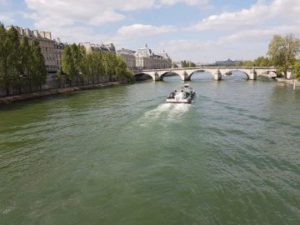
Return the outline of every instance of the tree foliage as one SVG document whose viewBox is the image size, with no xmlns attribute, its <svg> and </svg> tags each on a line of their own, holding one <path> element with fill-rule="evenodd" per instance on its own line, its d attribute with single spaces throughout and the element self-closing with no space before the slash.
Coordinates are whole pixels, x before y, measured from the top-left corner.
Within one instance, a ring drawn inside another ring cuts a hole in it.
<svg viewBox="0 0 300 225">
<path fill-rule="evenodd" d="M 16 90 L 20 93 L 25 90 L 29 89 L 31 92 L 34 88 L 41 87 L 45 82 L 47 73 L 45 65 L 43 56 L 41 50 L 37 41 L 29 41 L 28 38 L 20 36 L 17 31 L 13 26 L 8 30 L 5 29 L 4 25 L 0 23 L 0 87 L 6 91 L 6 95 L 10 95 L 12 91 Z"/>
<path fill-rule="evenodd" d="M 192 67 L 196 67 L 196 64 L 191 61 L 190 61 L 185 60 L 181 61 L 181 67 L 184 68 Z"/>
<path fill-rule="evenodd" d="M 62 59 L 62 73 L 64 74 L 70 85 L 88 84 L 91 83 L 93 84 L 102 82 L 121 81 L 128 82 L 126 81 L 132 80 L 133 75 L 128 69 L 126 63 L 122 59 L 122 58 L 113 53 L 109 52 L 94 51 L 89 53 L 87 53 L 83 47 L 79 45 L 74 44 L 66 46 L 63 52 Z"/>
<path fill-rule="evenodd" d="M 46 81 L 47 69 L 46 71 L 45 62 L 43 56 L 40 49 L 38 41 L 34 40 L 32 45 L 31 48 L 31 56 L 32 60 L 31 64 L 32 64 L 33 77 L 32 81 L 33 81 L 34 86 L 38 86 L 41 90 L 42 83 L 43 85 Z"/>
<path fill-rule="evenodd" d="M 243 61 L 241 65 L 247 67 L 267 67 L 272 66 L 272 63 L 268 57 L 261 56 L 252 61 L 251 60 Z"/>
<path fill-rule="evenodd" d="M 268 57 L 261 56 L 259 57 L 258 58 L 254 60 L 254 66 L 267 67 L 271 66 L 272 64 Z"/>
<path fill-rule="evenodd" d="M 6 94 L 9 94 L 10 80 L 10 78 L 8 72 L 9 68 L 8 63 L 9 50 L 8 45 L 8 37 L 7 32 L 3 24 L 0 23 L 0 83 L 1 87 L 5 89 L 6 90 Z"/>
<path fill-rule="evenodd" d="M 295 78 L 299 80 L 300 82 L 300 59 L 296 60 L 296 61 L 293 67 L 294 72 L 293 70 Z"/>
<path fill-rule="evenodd" d="M 275 35 L 271 41 L 269 45 L 268 55 L 270 56 L 272 63 L 276 66 L 279 71 L 284 73 L 286 79 L 288 70 L 294 65 L 296 58 L 297 55 L 300 49 L 300 40 L 293 35 L 291 34 L 286 36 Z"/>
</svg>

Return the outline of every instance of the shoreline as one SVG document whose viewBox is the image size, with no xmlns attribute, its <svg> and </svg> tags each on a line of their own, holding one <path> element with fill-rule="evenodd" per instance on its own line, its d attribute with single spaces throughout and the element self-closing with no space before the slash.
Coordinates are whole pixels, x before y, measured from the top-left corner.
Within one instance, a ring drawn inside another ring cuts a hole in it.
<svg viewBox="0 0 300 225">
<path fill-rule="evenodd" d="M 300 81 L 292 79 L 289 79 L 277 78 L 276 81 L 281 84 L 285 84 L 289 85 L 294 86 L 294 80 L 295 82 L 295 88 L 296 88 L 300 87 Z"/>
<path fill-rule="evenodd" d="M 72 93 L 84 90 L 98 89 L 103 88 L 117 86 L 123 84 L 120 82 L 106 82 L 108 83 L 103 83 L 91 85 L 80 86 L 72 87 L 60 88 L 54 89 L 44 90 L 37 92 L 23 94 L 10 96 L 2 97 L 0 97 L 0 106 L 12 104 L 17 102 L 36 99 L 40 98 L 66 94 Z M 277 77 L 276 82 L 283 84 L 292 85 L 294 85 L 294 80 L 290 80 L 278 78 Z M 296 88 L 300 87 L 300 81 L 295 80 L 297 81 L 296 82 L 295 86 Z"/>
<path fill-rule="evenodd" d="M 80 91 L 83 90 L 97 89 L 116 86 L 123 84 L 120 82 L 108 82 L 106 83 L 102 83 L 98 84 L 81 86 L 73 87 L 62 88 L 54 89 L 44 90 L 37 92 L 30 93 L 17 95 L 2 97 L 0 97 L 0 106 L 3 105 L 8 105 L 17 102 L 23 101 L 36 99 L 40 98 L 53 96 L 58 95 L 67 94 Z"/>
</svg>

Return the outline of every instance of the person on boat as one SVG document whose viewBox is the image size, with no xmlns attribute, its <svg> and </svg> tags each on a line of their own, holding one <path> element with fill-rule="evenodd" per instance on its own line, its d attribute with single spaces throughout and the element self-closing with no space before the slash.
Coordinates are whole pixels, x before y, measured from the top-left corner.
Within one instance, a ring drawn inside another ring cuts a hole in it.
<svg viewBox="0 0 300 225">
<path fill-rule="evenodd" d="M 185 99 L 186 97 L 186 92 L 185 94 L 184 90 L 181 90 L 180 94 L 179 92 L 179 99 Z"/>
<path fill-rule="evenodd" d="M 190 95 L 190 92 L 186 91 L 188 92 L 185 92 L 186 96 L 187 99 Z"/>
<path fill-rule="evenodd" d="M 172 92 L 171 92 L 169 96 L 169 99 L 173 99 L 175 97 L 176 91 L 176 90 Z"/>
</svg>

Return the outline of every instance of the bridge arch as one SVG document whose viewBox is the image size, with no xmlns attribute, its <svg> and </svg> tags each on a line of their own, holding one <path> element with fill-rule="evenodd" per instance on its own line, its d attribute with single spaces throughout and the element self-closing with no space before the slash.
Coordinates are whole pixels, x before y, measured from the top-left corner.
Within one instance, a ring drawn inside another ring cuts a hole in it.
<svg viewBox="0 0 300 225">
<path fill-rule="evenodd" d="M 260 77 L 266 77 L 272 79 L 276 78 L 279 75 L 277 70 L 275 69 L 268 70 L 260 69 L 255 70 L 257 71 L 257 76 Z"/>
<path fill-rule="evenodd" d="M 171 75 L 179 76 L 180 79 L 183 79 L 181 75 L 182 74 L 177 73 L 179 72 L 169 71 L 165 71 L 167 72 L 162 72 L 159 76 L 159 80 L 162 81 L 163 81 L 164 77 L 169 76 L 167 75 L 173 76 Z"/>
<path fill-rule="evenodd" d="M 136 81 L 148 80 L 152 79 L 153 80 L 156 78 L 153 78 L 153 75 L 149 73 L 142 72 L 140 73 L 134 74 L 134 77 Z"/>
<path fill-rule="evenodd" d="M 231 76 L 235 76 L 234 74 L 235 72 L 239 72 L 244 75 L 246 76 L 246 80 L 250 80 L 251 76 L 251 70 L 249 69 L 224 69 L 226 70 L 221 70 L 222 76 L 224 77 Z"/>
<path fill-rule="evenodd" d="M 198 70 L 191 71 L 188 73 L 187 80 L 191 80 L 192 76 L 197 73 L 206 73 L 210 75 L 210 77 L 211 75 L 213 80 L 215 77 L 214 75 L 215 71 L 213 71 L 202 69 L 196 69 Z"/>
</svg>

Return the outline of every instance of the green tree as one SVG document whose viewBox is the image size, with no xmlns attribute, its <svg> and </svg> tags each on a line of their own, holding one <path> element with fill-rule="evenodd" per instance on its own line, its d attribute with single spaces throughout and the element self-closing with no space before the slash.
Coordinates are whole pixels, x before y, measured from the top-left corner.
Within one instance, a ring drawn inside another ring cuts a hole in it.
<svg viewBox="0 0 300 225">
<path fill-rule="evenodd" d="M 29 90 L 32 91 L 32 68 L 31 70 L 32 64 L 32 55 L 31 46 L 27 37 L 23 37 L 21 38 L 20 47 L 20 64 L 18 70 L 19 70 L 19 74 L 21 86 L 29 86 Z M 23 92 L 22 91 L 20 86 L 19 93 Z"/>
<path fill-rule="evenodd" d="M 7 44 L 8 44 L 7 32 L 3 24 L 1 22 L 0 25 L 0 86 L 5 89 L 7 95 L 9 95 L 10 91 L 10 77 L 8 71 L 8 59 L 9 49 Z"/>
<path fill-rule="evenodd" d="M 253 66 L 259 66 L 264 67 L 271 66 L 271 64 L 269 58 L 262 56 L 258 57 L 258 58 L 254 60 L 253 64 L 255 65 Z"/>
<path fill-rule="evenodd" d="M 291 34 L 284 37 L 279 35 L 275 35 L 269 45 L 268 55 L 270 56 L 272 62 L 277 68 L 279 72 L 283 72 L 285 78 L 287 78 L 287 74 L 288 70 L 292 67 L 295 61 L 297 53 L 299 52 L 300 48 L 300 40 L 294 37 L 295 36 Z"/>
<path fill-rule="evenodd" d="M 98 84 L 100 81 L 100 80 L 104 80 L 106 79 L 105 70 L 105 65 L 104 57 L 105 57 L 103 53 L 101 52 L 95 52 L 93 58 L 93 68 L 95 68 L 94 75 L 97 80 Z"/>
<path fill-rule="evenodd" d="M 87 61 L 86 57 L 86 53 L 83 47 L 80 46 L 75 44 L 71 44 L 73 45 L 67 45 L 64 50 L 62 56 L 62 66 L 63 74 L 65 74 L 66 78 L 69 83 L 70 87 L 75 82 L 76 86 L 84 83 L 85 75 L 82 73 L 86 72 L 86 66 Z"/>
<path fill-rule="evenodd" d="M 76 85 L 79 85 L 81 82 L 83 77 L 82 70 L 83 65 L 84 61 L 85 52 L 84 48 L 79 46 L 75 44 L 72 44 L 71 47 L 71 51 L 73 62 L 74 68 L 74 72 L 73 76 L 75 77 Z"/>
<path fill-rule="evenodd" d="M 124 61 L 121 56 L 115 56 L 116 58 L 116 71 L 117 79 L 122 81 L 124 80 L 126 82 L 130 80 L 131 76 L 130 72 L 127 67 L 126 63 Z"/>
<path fill-rule="evenodd" d="M 300 59 L 296 60 L 296 61 L 293 67 L 293 70 L 295 78 L 299 80 L 300 82 Z"/>
<path fill-rule="evenodd" d="M 39 42 L 36 40 L 34 40 L 31 47 L 32 56 L 31 54 L 32 60 L 32 68 L 31 66 L 32 74 L 32 80 L 33 84 L 41 90 L 43 84 L 45 84 L 47 76 L 47 70 L 45 64 L 44 58 L 41 52 L 40 45 L 39 47 Z"/>
<path fill-rule="evenodd" d="M 178 65 L 175 63 L 173 63 L 172 66 L 174 68 L 178 68 Z"/>
<path fill-rule="evenodd" d="M 113 80 L 113 76 L 115 73 L 115 68 L 114 70 L 115 62 L 114 57 L 112 53 L 108 52 L 106 52 L 102 55 L 104 56 L 103 60 L 105 74 L 107 78 L 108 81 L 112 81 Z"/>
<path fill-rule="evenodd" d="M 95 83 L 94 76 L 93 78 L 93 73 L 92 60 L 93 58 L 91 54 L 85 54 L 83 57 L 81 68 L 81 70 L 83 74 L 84 80 L 85 78 L 88 82 L 89 84 L 89 81 L 92 81 L 93 85 Z"/>
<path fill-rule="evenodd" d="M 7 31 L 1 23 L 0 26 L 0 86 L 6 90 L 6 95 L 10 95 L 12 90 L 18 90 L 20 94 L 24 88 L 28 89 L 27 86 L 29 86 L 29 90 L 32 91 L 34 86 L 41 88 L 46 80 L 47 73 L 43 56 L 37 40 L 33 40 L 30 44 L 28 37 L 20 36 L 17 30 L 13 26 Z"/>
<path fill-rule="evenodd" d="M 9 86 L 12 88 L 16 88 L 20 90 L 21 82 L 20 73 L 22 64 L 21 63 L 20 39 L 17 30 L 13 27 L 11 27 L 7 32 L 7 43 L 6 43 L 9 50 L 7 57 L 8 69 L 7 74 L 8 72 L 9 80 Z"/>
<path fill-rule="evenodd" d="M 62 67 L 63 73 L 64 73 L 69 84 L 69 86 L 72 86 L 72 82 L 74 79 L 76 72 L 76 70 L 71 47 L 68 45 L 66 45 L 62 55 Z"/>
<path fill-rule="evenodd" d="M 249 60 L 245 61 L 242 63 L 242 66 L 249 67 L 253 67 L 255 64 L 253 61 Z"/>
<path fill-rule="evenodd" d="M 196 64 L 191 61 L 188 61 L 184 60 L 182 61 L 181 62 L 181 67 L 185 68 L 190 67 L 196 67 Z"/>
<path fill-rule="evenodd" d="M 182 60 L 184 61 L 181 61 L 181 67 L 183 68 L 188 67 L 188 62 L 187 64 L 186 60 Z"/>
<path fill-rule="evenodd" d="M 79 85 L 79 80 L 81 80 L 80 84 L 84 84 L 85 82 L 94 84 L 97 83 L 111 81 L 115 81 L 119 80 L 123 82 L 132 80 L 133 75 L 128 69 L 126 63 L 122 59 L 122 58 L 111 52 L 107 52 L 95 51 L 87 53 L 83 47 L 73 44 L 65 47 L 62 57 L 62 73 L 65 74 L 71 85 L 71 81 L 76 81 L 76 85 Z"/>
</svg>

